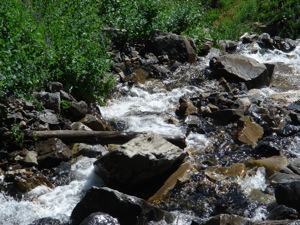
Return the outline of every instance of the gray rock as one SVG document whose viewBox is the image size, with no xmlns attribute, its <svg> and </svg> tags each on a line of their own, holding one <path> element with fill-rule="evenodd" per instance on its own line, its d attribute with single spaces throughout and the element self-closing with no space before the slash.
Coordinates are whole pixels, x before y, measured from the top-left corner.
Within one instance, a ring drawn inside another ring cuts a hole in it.
<svg viewBox="0 0 300 225">
<path fill-rule="evenodd" d="M 52 93 L 57 92 L 61 92 L 59 91 L 63 90 L 63 84 L 59 82 L 52 82 L 49 86 L 49 88 Z"/>
<path fill-rule="evenodd" d="M 249 89 L 254 88 L 259 88 L 265 86 L 269 86 L 273 75 L 273 73 L 269 73 L 268 69 L 266 65 L 262 64 L 251 58 L 241 55 L 232 54 L 228 54 L 220 57 L 215 61 L 211 60 L 210 65 L 212 71 L 212 77 L 218 79 L 224 77 L 227 81 L 235 83 L 242 82 L 246 84 Z M 274 71 L 269 71 L 272 72 Z"/>
<path fill-rule="evenodd" d="M 47 140 L 38 142 L 36 145 L 36 151 L 38 154 L 38 162 L 39 166 L 50 168 L 54 167 L 60 164 L 60 162 L 69 160 L 71 158 L 72 154 L 71 150 L 59 139 L 55 138 L 52 138 Z"/>
<path fill-rule="evenodd" d="M 86 156 L 91 158 L 100 157 L 108 153 L 108 151 L 101 145 L 90 145 L 82 143 L 78 143 L 74 145 L 72 149 L 74 157 L 75 156 L 80 156 L 78 155 Z"/>
<path fill-rule="evenodd" d="M 77 121 L 85 117 L 88 112 L 88 106 L 86 102 L 84 101 L 76 102 L 72 101 L 68 110 L 70 118 L 74 121 Z"/>
<path fill-rule="evenodd" d="M 55 114 L 48 110 L 46 110 L 38 114 L 38 116 L 39 120 L 45 123 L 47 123 L 53 125 L 57 125 L 59 122 L 57 117 L 56 114 Z"/>
<path fill-rule="evenodd" d="M 25 164 L 28 165 L 38 165 L 37 158 L 37 153 L 33 151 L 28 151 L 26 154 L 24 161 Z"/>
<path fill-rule="evenodd" d="M 97 212 L 101 212 L 106 213 L 118 219 L 119 223 L 123 225 L 146 224 L 150 221 L 157 222 L 154 224 L 171 224 L 175 221 L 175 216 L 168 212 L 164 211 L 152 206 L 142 199 L 132 196 L 127 195 L 112 189 L 104 187 L 100 188 L 92 187 L 86 194 L 82 200 L 78 203 L 74 209 L 71 214 L 72 225 L 77 225 L 81 223 L 86 218 L 91 214 Z"/>
<path fill-rule="evenodd" d="M 171 33 L 167 33 L 160 31 L 156 30 L 152 30 L 154 31 L 151 31 L 149 39 L 147 45 L 146 43 L 146 48 L 149 52 L 153 52 L 156 56 L 163 55 L 168 55 L 171 61 L 187 62 L 191 63 L 195 62 L 196 59 L 195 46 L 194 42 L 189 38 L 184 36 L 178 35 Z"/>
<path fill-rule="evenodd" d="M 229 40 L 222 40 L 221 39 L 220 44 L 222 48 L 225 52 L 231 52 L 231 53 L 235 51 L 237 48 L 237 42 Z"/>
<path fill-rule="evenodd" d="M 72 102 L 72 101 L 76 102 L 76 99 L 70 94 L 62 90 L 60 90 L 60 96 L 62 100 L 64 100 Z"/>
<path fill-rule="evenodd" d="M 267 218 L 267 219 L 271 220 L 275 220 L 292 219 L 297 219 L 299 215 L 299 214 L 295 209 L 291 208 L 288 207 L 283 205 L 280 205 L 278 206 L 272 210 L 270 212 Z"/>
<path fill-rule="evenodd" d="M 107 154 L 95 162 L 95 171 L 102 177 L 112 186 L 123 187 L 127 188 L 132 187 L 136 187 L 142 183 L 154 178 L 179 165 L 177 164 L 182 161 L 186 154 L 183 150 L 167 141 L 158 135 L 151 132 L 149 133 L 142 134 L 119 147 L 118 149 Z"/>
<path fill-rule="evenodd" d="M 111 216 L 110 215 L 105 213 L 97 212 L 98 213 L 93 213 L 86 218 L 80 225 L 120 225 L 119 220 Z"/>
<path fill-rule="evenodd" d="M 48 109 L 52 110 L 56 113 L 60 113 L 60 104 L 61 100 L 60 98 L 60 94 L 59 92 L 51 93 L 45 92 L 43 92 L 39 94 L 41 99 L 44 103 L 44 106 Z"/>
<path fill-rule="evenodd" d="M 246 218 L 240 216 L 234 215 L 225 214 L 221 214 L 210 218 L 209 219 L 202 223 L 199 224 L 202 225 L 225 225 L 230 224 L 235 225 L 250 225 L 250 220 Z"/>
<path fill-rule="evenodd" d="M 91 114 L 87 114 L 82 120 L 79 121 L 83 123 L 83 124 L 87 126 L 91 129 L 95 131 L 102 131 L 106 130 L 106 126 L 104 121 L 102 119 L 95 116 Z"/>
</svg>

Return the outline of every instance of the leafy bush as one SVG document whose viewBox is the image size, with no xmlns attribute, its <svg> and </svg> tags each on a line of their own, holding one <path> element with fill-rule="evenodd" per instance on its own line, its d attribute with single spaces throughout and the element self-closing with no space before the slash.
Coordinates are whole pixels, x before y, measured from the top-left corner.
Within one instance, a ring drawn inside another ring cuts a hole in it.
<svg viewBox="0 0 300 225">
<path fill-rule="evenodd" d="M 60 0 L 55 0 L 51 1 L 43 0 L 38 1 L 34 0 L 20 1 L 22 0 L 5 0 L 0 3 L 0 64 L 1 68 L 0 75 L 0 91 L 3 94 L 19 94 L 23 95 L 29 93 L 37 87 L 42 88 L 46 86 L 50 81 L 61 81 L 75 95 L 91 100 L 105 96 L 112 88 L 114 83 L 112 77 L 107 75 L 111 65 L 107 51 L 107 43 L 101 32 L 103 25 L 98 15 L 98 10 L 99 6 L 96 0 L 80 0 L 76 1 Z"/>
</svg>

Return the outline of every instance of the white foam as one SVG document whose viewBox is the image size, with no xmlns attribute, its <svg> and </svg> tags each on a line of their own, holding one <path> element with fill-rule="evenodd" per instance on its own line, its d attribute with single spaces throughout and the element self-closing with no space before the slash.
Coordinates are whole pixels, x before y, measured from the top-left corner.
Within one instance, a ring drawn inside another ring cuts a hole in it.
<svg viewBox="0 0 300 225">
<path fill-rule="evenodd" d="M 191 147 L 197 150 L 201 150 L 205 149 L 208 145 L 209 143 L 209 139 L 203 134 L 201 134 L 192 132 L 187 136 L 186 141 L 186 143 L 188 148 Z"/>
<path fill-rule="evenodd" d="M 241 186 L 241 190 L 247 195 L 249 196 L 252 190 L 255 189 L 262 191 L 264 191 L 266 188 L 267 187 L 265 175 L 266 174 L 265 169 L 264 167 L 260 167 L 258 168 L 257 169 L 255 175 L 247 175 L 244 179 L 238 178 L 237 183 Z"/>
<path fill-rule="evenodd" d="M 17 201 L 10 197 L 0 194 L 0 221 L 6 225 L 26 225 L 37 219 L 45 217 L 50 217 L 66 221 L 69 217 L 73 209 L 80 200 L 86 189 L 95 184 L 99 185 L 103 185 L 94 174 L 93 169 L 93 162 L 96 160 L 84 157 L 72 166 L 72 171 L 74 175 L 74 179 L 69 185 L 59 186 L 53 189 L 43 186 L 37 187 L 28 193 L 24 199 L 25 200 Z"/>
<path fill-rule="evenodd" d="M 266 206 L 262 206 L 258 207 L 257 209 L 255 209 L 253 217 L 250 219 L 254 222 L 258 221 L 262 221 L 266 220 L 268 213 L 267 208 L 266 210 Z"/>
<path fill-rule="evenodd" d="M 178 125 L 170 123 L 166 120 L 169 118 L 175 118 L 175 111 L 179 104 L 179 98 L 187 94 L 190 95 L 196 91 L 200 91 L 200 89 L 195 87 L 191 88 L 186 87 L 182 88 L 177 88 L 167 92 L 164 90 L 160 90 L 160 92 L 154 93 L 149 93 L 142 88 L 134 86 L 127 91 L 126 96 L 124 96 L 119 99 L 115 99 L 109 102 L 107 106 L 101 108 L 101 112 L 104 118 L 106 119 L 126 121 L 128 128 L 126 131 L 134 131 L 139 132 L 152 131 L 159 134 L 166 135 L 184 135 L 181 129 Z"/>
</svg>

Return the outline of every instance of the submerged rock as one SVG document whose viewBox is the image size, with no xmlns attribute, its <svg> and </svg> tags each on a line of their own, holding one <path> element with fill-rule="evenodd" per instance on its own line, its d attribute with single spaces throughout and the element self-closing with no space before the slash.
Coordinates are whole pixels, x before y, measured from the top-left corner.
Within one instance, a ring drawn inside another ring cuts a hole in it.
<svg viewBox="0 0 300 225">
<path fill-rule="evenodd" d="M 246 165 L 250 167 L 264 167 L 266 170 L 267 175 L 270 176 L 284 168 L 284 167 L 288 165 L 288 159 L 284 156 L 272 156 L 272 157 L 254 160 L 250 160 L 246 162 Z"/>
</svg>

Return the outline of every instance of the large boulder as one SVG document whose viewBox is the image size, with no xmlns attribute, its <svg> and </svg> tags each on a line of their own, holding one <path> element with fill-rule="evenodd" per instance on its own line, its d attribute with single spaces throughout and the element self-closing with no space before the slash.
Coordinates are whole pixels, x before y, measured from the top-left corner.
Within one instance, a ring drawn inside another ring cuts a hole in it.
<svg viewBox="0 0 300 225">
<path fill-rule="evenodd" d="M 149 224 L 171 224 L 175 221 L 175 216 L 168 212 L 159 209 L 149 204 L 145 201 L 139 198 L 132 196 L 127 195 L 112 189 L 106 187 L 100 188 L 92 187 L 86 194 L 82 200 L 78 203 L 72 212 L 71 217 L 72 225 L 78 225 L 86 218 L 93 213 L 99 212 L 106 213 L 117 219 L 123 225 L 146 224 L 151 221 Z"/>
<path fill-rule="evenodd" d="M 105 155 L 94 163 L 96 173 L 100 175 L 107 182 L 109 186 L 124 189 L 139 187 L 144 183 L 149 181 L 163 174 L 176 170 L 186 154 L 183 150 L 169 142 L 155 133 L 149 132 L 140 135 L 121 146 L 115 150 Z"/>
<path fill-rule="evenodd" d="M 186 62 L 192 63 L 196 61 L 195 45 L 193 41 L 189 38 L 181 35 L 177 35 L 172 33 L 166 33 L 158 30 L 154 30 L 149 34 L 149 39 L 146 45 L 146 49 L 151 52 L 158 56 L 163 55 L 168 55 L 169 59 L 173 61 Z"/>
<path fill-rule="evenodd" d="M 218 79 L 223 77 L 230 82 L 236 83 L 243 82 L 246 84 L 249 89 L 255 88 L 259 88 L 265 86 L 269 86 L 271 82 L 273 74 L 273 70 L 275 66 L 269 65 L 267 66 L 258 62 L 254 59 L 242 55 L 232 54 L 227 54 L 217 58 L 219 59 L 214 59 L 210 61 L 210 66 L 212 70 L 212 77 Z"/>
</svg>

